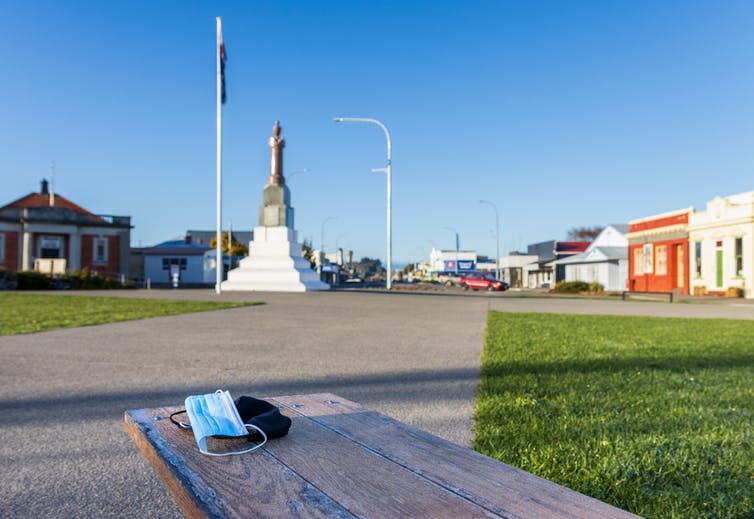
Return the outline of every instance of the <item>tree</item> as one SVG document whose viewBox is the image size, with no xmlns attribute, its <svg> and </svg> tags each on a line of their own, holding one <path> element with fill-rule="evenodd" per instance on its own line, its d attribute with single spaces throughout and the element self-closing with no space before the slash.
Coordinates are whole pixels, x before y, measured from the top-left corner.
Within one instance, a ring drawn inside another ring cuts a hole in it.
<svg viewBox="0 0 754 519">
<path fill-rule="evenodd" d="M 407 275 L 410 273 L 415 271 L 415 265 L 414 263 L 410 263 L 406 265 L 402 270 L 403 275 Z"/>
<path fill-rule="evenodd" d="M 602 231 L 605 228 L 601 226 L 595 226 L 591 227 L 585 226 L 580 227 L 574 227 L 569 230 L 567 234 L 567 240 L 576 241 L 593 241 Z"/>
<path fill-rule="evenodd" d="M 377 278 L 385 278 L 385 270 L 382 266 L 380 259 L 372 259 L 364 256 L 360 261 L 353 264 L 353 269 L 359 278 L 366 280 Z"/>
<path fill-rule="evenodd" d="M 233 237 L 232 236 L 230 249 L 228 246 L 228 233 L 224 232 L 222 235 L 222 239 L 221 248 L 223 253 L 232 256 L 248 256 L 248 248 Z M 216 237 L 213 237 L 210 241 L 209 248 L 215 248 L 217 243 Z"/>
<path fill-rule="evenodd" d="M 302 246 L 302 255 L 304 259 L 308 260 L 310 264 L 312 269 L 316 269 L 316 265 L 314 251 L 311 240 L 304 239 Z"/>
</svg>

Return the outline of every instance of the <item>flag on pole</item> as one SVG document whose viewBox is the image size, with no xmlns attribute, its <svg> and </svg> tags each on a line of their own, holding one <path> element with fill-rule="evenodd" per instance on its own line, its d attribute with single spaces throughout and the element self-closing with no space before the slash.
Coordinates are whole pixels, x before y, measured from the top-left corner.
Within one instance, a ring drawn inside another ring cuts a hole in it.
<svg viewBox="0 0 754 519">
<path fill-rule="evenodd" d="M 216 117 L 216 232 L 216 283 L 215 287 L 217 295 L 221 293 L 223 259 L 221 247 L 222 242 L 221 229 L 222 207 L 222 104 L 226 102 L 226 97 L 224 75 L 224 64 L 226 59 L 222 33 L 221 17 L 216 17 L 216 24 Z"/>
<path fill-rule="evenodd" d="M 222 28 L 220 20 L 218 26 L 218 42 L 219 48 L 218 48 L 220 68 L 221 82 L 221 100 L 222 104 L 226 104 L 226 92 L 225 79 L 224 74 L 225 64 L 227 57 L 224 45 L 222 34 Z"/>
</svg>

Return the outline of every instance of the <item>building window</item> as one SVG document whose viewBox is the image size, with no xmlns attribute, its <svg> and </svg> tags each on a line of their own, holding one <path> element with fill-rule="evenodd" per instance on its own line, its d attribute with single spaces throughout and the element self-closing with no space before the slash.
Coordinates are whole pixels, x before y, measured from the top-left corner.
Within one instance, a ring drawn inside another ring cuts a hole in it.
<svg viewBox="0 0 754 519">
<path fill-rule="evenodd" d="M 37 258 L 50 259 L 64 258 L 63 249 L 63 239 L 59 236 L 51 236 L 45 235 L 40 238 Z"/>
<path fill-rule="evenodd" d="M 187 270 L 187 258 L 172 258 L 166 257 L 162 259 L 162 270 L 170 270 L 170 265 L 179 265 L 181 270 Z"/>
<path fill-rule="evenodd" d="M 657 246 L 656 251 L 656 268 L 655 272 L 658 276 L 661 275 L 667 275 L 667 246 Z"/>
<path fill-rule="evenodd" d="M 736 276 L 743 276 L 743 238 L 735 238 L 735 268 Z"/>
<path fill-rule="evenodd" d="M 653 261 L 653 246 L 650 242 L 650 244 L 644 244 L 643 248 L 644 250 L 644 272 L 648 274 L 653 273 L 654 262 Z"/>
<path fill-rule="evenodd" d="M 644 273 L 644 256 L 642 247 L 637 247 L 634 251 L 634 276 L 641 275 Z"/>
<path fill-rule="evenodd" d="M 5 235 L 4 233 L 0 233 L 0 262 L 5 260 Z"/>
<path fill-rule="evenodd" d="M 93 262 L 99 264 L 106 264 L 108 261 L 108 239 L 104 237 L 98 237 L 93 240 Z"/>
<path fill-rule="evenodd" d="M 695 261 L 696 277 L 701 279 L 702 273 L 702 242 L 695 242 Z"/>
</svg>

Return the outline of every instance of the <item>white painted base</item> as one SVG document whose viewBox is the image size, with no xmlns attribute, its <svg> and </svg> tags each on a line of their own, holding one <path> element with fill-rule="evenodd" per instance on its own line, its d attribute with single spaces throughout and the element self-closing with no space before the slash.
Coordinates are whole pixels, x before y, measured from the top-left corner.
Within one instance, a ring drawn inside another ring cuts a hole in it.
<svg viewBox="0 0 754 519">
<path fill-rule="evenodd" d="M 308 261 L 301 256 L 301 245 L 297 243 L 296 231 L 285 226 L 273 227 L 259 227 L 254 228 L 254 239 L 249 245 L 249 256 L 241 260 L 238 267 L 228 272 L 228 279 L 220 284 L 223 291 L 256 291 L 297 292 L 329 290 L 330 286 L 320 280 L 318 274 L 312 270 Z"/>
</svg>

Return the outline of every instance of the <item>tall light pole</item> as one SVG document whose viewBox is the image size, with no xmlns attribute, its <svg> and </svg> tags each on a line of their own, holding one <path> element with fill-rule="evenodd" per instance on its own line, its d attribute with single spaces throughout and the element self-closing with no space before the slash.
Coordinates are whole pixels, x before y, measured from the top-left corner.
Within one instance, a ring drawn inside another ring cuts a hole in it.
<svg viewBox="0 0 754 519">
<path fill-rule="evenodd" d="M 336 257 L 338 257 L 340 261 L 341 266 L 345 263 L 343 254 L 340 246 L 340 242 L 341 238 L 345 237 L 347 233 L 340 233 L 336 238 L 335 243 L 335 247 Z"/>
<path fill-rule="evenodd" d="M 455 235 L 455 253 L 456 251 L 455 258 L 455 271 L 456 277 L 458 274 L 458 269 L 459 247 L 459 235 L 457 230 L 453 228 L 449 227 L 445 227 L 445 229 L 452 231 Z"/>
<path fill-rule="evenodd" d="M 500 246 L 499 223 L 499 214 L 496 205 L 492 202 L 484 200 L 480 200 L 479 203 L 484 204 L 490 205 L 494 209 L 496 218 L 496 249 L 497 247 L 496 256 L 496 263 L 497 279 L 502 280 L 500 265 Z"/>
<path fill-rule="evenodd" d="M 325 256 L 324 245 L 324 238 L 325 226 L 328 221 L 336 220 L 337 218 L 333 216 L 329 216 L 323 220 L 321 227 L 321 232 L 320 253 L 321 257 L 319 262 L 320 266 L 320 274 L 322 270 L 322 265 L 324 261 Z"/>
<path fill-rule="evenodd" d="M 333 120 L 337 123 L 344 122 L 361 122 L 374 124 L 378 126 L 384 131 L 387 141 L 387 164 L 385 168 L 378 168 L 371 170 L 374 172 L 382 172 L 386 173 L 387 179 L 387 242 L 387 249 L 386 256 L 387 268 L 386 287 L 389 291 L 392 286 L 392 222 L 391 199 L 392 156 L 392 145 L 390 135 L 384 124 L 377 119 L 369 118 L 338 117 Z"/>
</svg>

